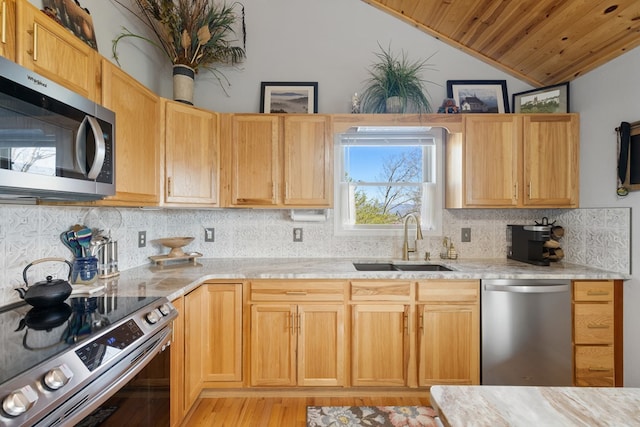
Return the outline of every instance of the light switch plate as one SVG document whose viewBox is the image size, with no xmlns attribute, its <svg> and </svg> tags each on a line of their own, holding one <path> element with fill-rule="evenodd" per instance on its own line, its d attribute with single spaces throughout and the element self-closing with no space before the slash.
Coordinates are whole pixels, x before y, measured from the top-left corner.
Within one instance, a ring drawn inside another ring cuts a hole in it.
<svg viewBox="0 0 640 427">
<path fill-rule="evenodd" d="M 301 228 L 294 228 L 293 231 L 293 241 L 296 242 L 302 242 L 303 240 L 303 229 Z"/>
</svg>

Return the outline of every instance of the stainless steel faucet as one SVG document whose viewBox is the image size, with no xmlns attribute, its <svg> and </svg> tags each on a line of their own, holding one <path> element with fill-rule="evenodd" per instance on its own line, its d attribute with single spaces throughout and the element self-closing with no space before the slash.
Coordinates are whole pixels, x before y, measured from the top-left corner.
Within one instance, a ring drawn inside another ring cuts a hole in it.
<svg viewBox="0 0 640 427">
<path fill-rule="evenodd" d="M 422 240 L 423 238 L 419 218 L 416 214 L 410 213 L 405 216 L 404 223 L 404 232 L 403 255 L 403 260 L 409 260 L 409 252 L 417 252 L 417 240 Z M 415 220 L 416 224 L 416 236 L 414 242 L 413 247 L 409 247 L 408 238 L 408 221 L 411 217 Z"/>
</svg>

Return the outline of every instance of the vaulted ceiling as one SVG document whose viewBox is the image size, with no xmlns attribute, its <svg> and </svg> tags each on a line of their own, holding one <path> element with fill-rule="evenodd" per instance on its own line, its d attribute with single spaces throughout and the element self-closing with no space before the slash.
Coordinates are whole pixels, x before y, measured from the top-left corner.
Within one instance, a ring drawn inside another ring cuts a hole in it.
<svg viewBox="0 0 640 427">
<path fill-rule="evenodd" d="M 640 45 L 640 0 L 396 0 L 362 0 L 367 3 L 397 17 L 439 39 L 503 70 L 508 73 L 537 87 L 552 85 L 572 80 Z"/>
</svg>

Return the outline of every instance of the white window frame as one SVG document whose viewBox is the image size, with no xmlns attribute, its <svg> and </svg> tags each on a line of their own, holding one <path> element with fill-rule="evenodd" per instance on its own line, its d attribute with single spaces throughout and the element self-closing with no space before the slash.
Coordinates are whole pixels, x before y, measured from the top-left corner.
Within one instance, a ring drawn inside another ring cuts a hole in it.
<svg viewBox="0 0 640 427">
<path fill-rule="evenodd" d="M 355 214 L 349 211 L 353 208 L 349 202 L 350 185 L 344 182 L 345 173 L 343 153 L 344 139 L 356 139 L 357 135 L 351 129 L 347 132 L 335 135 L 334 145 L 334 234 L 340 236 L 402 236 L 403 228 L 401 224 L 375 225 L 355 225 L 351 219 Z M 423 205 L 421 211 L 420 220 L 424 236 L 440 236 L 442 232 L 442 214 L 444 203 L 444 140 L 445 130 L 441 128 L 433 128 L 428 130 L 424 130 L 418 135 L 420 138 L 433 140 L 435 147 L 435 182 L 432 186 L 430 198 L 433 202 L 430 209 Z M 391 128 L 385 128 L 380 131 L 389 134 L 384 137 L 392 140 Z"/>
</svg>

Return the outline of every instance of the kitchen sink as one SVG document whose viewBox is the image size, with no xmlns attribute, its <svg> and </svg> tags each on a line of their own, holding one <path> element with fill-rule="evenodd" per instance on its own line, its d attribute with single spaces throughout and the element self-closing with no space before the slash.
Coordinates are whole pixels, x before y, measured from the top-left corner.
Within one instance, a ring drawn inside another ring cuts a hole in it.
<svg viewBox="0 0 640 427">
<path fill-rule="evenodd" d="M 452 271 L 452 270 L 442 265 L 434 264 L 398 264 L 394 265 L 395 269 L 401 271 Z"/>
<path fill-rule="evenodd" d="M 404 264 L 382 263 L 352 263 L 357 271 L 450 271 L 452 270 L 442 265 L 434 264 Z"/>
</svg>

